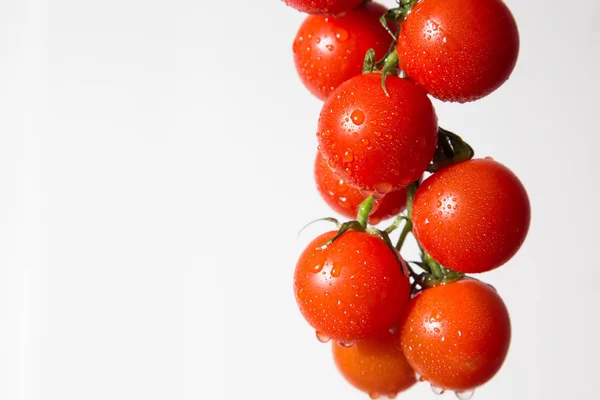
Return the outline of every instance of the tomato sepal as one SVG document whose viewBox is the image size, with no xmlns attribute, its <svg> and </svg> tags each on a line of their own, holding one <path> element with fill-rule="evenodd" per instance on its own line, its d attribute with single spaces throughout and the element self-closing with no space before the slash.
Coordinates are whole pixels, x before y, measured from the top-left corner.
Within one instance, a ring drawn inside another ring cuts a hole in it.
<svg viewBox="0 0 600 400">
<path fill-rule="evenodd" d="M 442 128 L 438 126 L 438 143 L 432 163 L 427 169 L 427 172 L 436 172 L 445 167 L 458 163 L 472 159 L 474 156 L 474 149 L 458 135 Z"/>
</svg>

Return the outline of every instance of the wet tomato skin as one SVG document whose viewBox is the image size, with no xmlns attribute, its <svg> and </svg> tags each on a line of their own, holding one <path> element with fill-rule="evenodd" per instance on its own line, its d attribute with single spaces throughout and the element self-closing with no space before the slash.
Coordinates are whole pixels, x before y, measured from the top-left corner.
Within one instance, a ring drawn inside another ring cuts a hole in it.
<svg viewBox="0 0 600 400">
<path fill-rule="evenodd" d="M 431 95 L 443 101 L 465 102 L 477 100 L 489 94 L 498 88 L 509 78 L 515 66 L 519 51 L 519 37 L 517 25 L 509 9 L 502 0 L 423 0 L 418 2 L 403 24 L 397 47 L 401 67 L 410 79 L 422 86 Z"/>
<path fill-rule="evenodd" d="M 511 328 L 509 314 L 501 298 L 493 288 L 486 284 L 473 279 L 464 279 L 456 282 L 427 289 L 417 294 L 410 302 L 401 331 L 401 343 L 409 364 L 425 380 L 436 386 L 446 390 L 465 391 L 475 389 L 490 380 L 500 369 L 506 357 L 509 347 L 511 335 Z"/>
<path fill-rule="evenodd" d="M 408 302 L 410 294 L 410 283 L 393 251 L 380 238 L 363 232 L 349 231 L 345 233 L 328 246 L 322 247 L 337 233 L 333 231 L 319 236 L 306 247 L 297 263 L 294 276 L 294 287 L 298 306 L 305 319 L 321 336 L 343 343 L 352 343 L 384 331 L 397 324 Z"/>
<path fill-rule="evenodd" d="M 315 159 L 314 172 L 315 180 L 317 188 L 321 196 L 332 209 L 343 216 L 350 219 L 356 219 L 359 205 L 364 201 L 365 197 L 359 190 L 346 184 L 343 180 L 336 176 L 318 152 Z M 382 221 L 399 215 L 406 207 L 406 189 L 401 189 L 389 193 L 381 199 L 375 201 L 373 210 L 369 217 L 369 223 L 375 225 Z"/>
<path fill-rule="evenodd" d="M 381 86 L 381 74 L 372 73 L 357 76 L 340 85 L 324 103 L 318 123 L 318 136 L 320 152 L 330 167 L 349 184 L 357 188 L 382 194 L 405 187 L 419 178 L 433 157 L 437 142 L 437 119 L 433 105 L 423 90 L 408 80 L 393 76 L 388 76 L 386 82 L 389 98 L 384 92 Z"/>
<path fill-rule="evenodd" d="M 399 393 L 408 389 L 416 383 L 416 377 L 415 373 L 408 363 L 401 347 L 398 332 L 385 331 L 379 335 L 359 341 L 353 347 L 345 347 L 335 342 L 332 345 L 333 358 L 338 369 L 344 378 L 356 388 L 371 395 L 372 398 L 383 397 L 393 398 Z"/>
<path fill-rule="evenodd" d="M 503 165 L 491 159 L 475 159 L 446 167 L 425 180 L 416 193 L 413 205 L 414 234 L 424 248 L 432 257 L 443 265 L 453 270 L 465 273 L 477 273 L 489 271 L 502 265 L 515 255 L 526 238 L 530 222 L 530 203 L 525 189 L 515 174 Z"/>
<path fill-rule="evenodd" d="M 366 52 L 372 48 L 380 58 L 384 56 L 391 42 L 391 38 L 380 23 L 379 18 L 387 11 L 386 7 L 376 3 L 366 3 L 338 17 L 328 16 L 308 16 L 301 26 L 295 38 L 293 46 L 294 58 L 297 71 L 303 83 L 309 91 L 321 100 L 325 100 L 333 90 L 346 80 L 362 73 L 362 68 Z"/>
<path fill-rule="evenodd" d="M 315 15 L 333 15 L 348 11 L 359 5 L 364 0 L 283 0 L 286 4 L 302 12 Z"/>
</svg>

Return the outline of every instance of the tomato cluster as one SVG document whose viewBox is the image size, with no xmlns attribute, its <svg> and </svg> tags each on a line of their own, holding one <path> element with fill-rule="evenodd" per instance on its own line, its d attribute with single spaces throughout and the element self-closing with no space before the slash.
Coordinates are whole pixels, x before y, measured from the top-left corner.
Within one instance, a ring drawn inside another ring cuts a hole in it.
<svg viewBox="0 0 600 400">
<path fill-rule="evenodd" d="M 319 194 L 334 211 L 351 220 L 340 224 L 334 219 L 337 229 L 318 236 L 303 251 L 294 270 L 294 290 L 300 311 L 322 342 L 332 341 L 333 360 L 346 380 L 372 397 L 394 397 L 420 380 L 429 382 L 436 393 L 453 390 L 460 399 L 469 399 L 475 389 L 489 381 L 500 370 L 509 349 L 511 331 L 509 312 L 494 287 L 465 274 L 483 273 L 504 265 L 516 254 L 526 238 L 530 221 L 530 203 L 524 187 L 512 171 L 490 158 L 473 159 L 474 150 L 459 136 L 438 126 L 436 113 L 429 96 L 445 101 L 467 102 L 481 99 L 496 90 L 508 79 L 516 63 L 520 39 L 514 18 L 502 0 L 398 0 L 398 7 L 389 10 L 368 0 L 283 0 L 288 4 L 309 14 L 292 44 L 299 77 L 310 92 L 324 101 L 317 124 L 318 153 L 314 161 L 314 175 Z M 400 250 L 411 233 L 421 249 L 420 261 L 405 262 Z M 382 230 L 375 225 L 394 217 L 390 226 Z"/>
</svg>

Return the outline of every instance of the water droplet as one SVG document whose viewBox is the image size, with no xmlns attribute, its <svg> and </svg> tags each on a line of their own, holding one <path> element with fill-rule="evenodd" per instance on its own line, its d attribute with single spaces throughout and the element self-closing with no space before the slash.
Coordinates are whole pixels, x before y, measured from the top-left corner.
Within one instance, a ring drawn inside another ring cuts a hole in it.
<svg viewBox="0 0 600 400">
<path fill-rule="evenodd" d="M 336 28 L 335 35 L 336 38 L 339 42 L 343 42 L 347 40 L 349 36 L 349 34 L 347 30 L 342 28 L 338 28 L 337 30 Z"/>
<path fill-rule="evenodd" d="M 322 268 L 323 270 L 323 266 L 322 264 L 318 264 L 312 267 L 311 272 L 316 273 L 321 272 Z"/>
<path fill-rule="evenodd" d="M 350 343 L 338 342 L 338 344 L 342 347 L 346 348 L 350 348 L 354 346 L 354 343 Z"/>
<path fill-rule="evenodd" d="M 331 339 L 332 338 L 322 332 L 316 331 L 316 336 L 318 340 L 322 343 L 328 343 Z"/>
<path fill-rule="evenodd" d="M 352 171 L 348 166 L 346 169 L 345 167 L 345 172 L 347 176 L 351 176 L 352 175 Z"/>
<path fill-rule="evenodd" d="M 456 397 L 460 400 L 468 400 L 472 398 L 474 394 L 474 390 L 467 390 L 469 391 L 457 392 L 456 393 Z"/>
<path fill-rule="evenodd" d="M 341 274 L 342 266 L 339 264 L 334 264 L 330 272 L 332 277 L 336 278 L 340 276 Z"/>
<path fill-rule="evenodd" d="M 492 157 L 488 156 L 484 158 L 486 159 L 484 160 L 494 161 L 494 159 Z"/>
<path fill-rule="evenodd" d="M 302 288 L 297 291 L 297 295 L 298 299 L 304 299 L 306 296 L 306 290 L 303 288 Z"/>
<path fill-rule="evenodd" d="M 343 159 L 346 162 L 352 162 L 353 160 L 353 153 L 351 149 L 347 149 L 344 154 Z"/>
<path fill-rule="evenodd" d="M 373 190 L 365 189 L 359 189 L 360 193 L 365 197 L 373 196 L 374 192 Z"/>
<path fill-rule="evenodd" d="M 369 141 L 367 138 L 363 138 L 362 140 L 361 138 L 361 143 L 366 146 L 368 146 L 370 142 Z"/>
<path fill-rule="evenodd" d="M 369 393 L 369 395 L 370 399 L 375 400 L 379 399 L 380 397 L 381 396 L 377 393 L 376 393 L 372 392 L 374 393 Z"/>
<path fill-rule="evenodd" d="M 380 200 L 384 198 L 385 196 L 385 194 L 377 192 L 374 192 L 376 193 L 372 193 L 374 194 L 372 195 L 375 200 Z"/>
<path fill-rule="evenodd" d="M 309 46 L 307 47 L 306 48 L 306 52 L 310 52 L 311 51 L 311 47 Z M 311 69 L 313 67 L 311 64 Z"/>
<path fill-rule="evenodd" d="M 334 52 L 335 46 L 331 44 L 327 44 L 329 45 L 326 45 L 326 48 L 330 51 L 332 52 L 333 50 Z"/>
<path fill-rule="evenodd" d="M 392 188 L 392 184 L 391 184 L 387 182 L 383 182 L 375 185 L 374 187 L 377 192 L 381 194 L 386 194 L 390 192 Z"/>
<path fill-rule="evenodd" d="M 443 394 L 445 391 L 445 390 L 432 384 L 431 385 L 431 390 L 432 390 L 434 394 L 439 395 Z"/>
<path fill-rule="evenodd" d="M 333 158 L 329 158 L 328 160 L 328 164 L 331 169 L 335 168 L 336 164 L 335 160 Z"/>
<path fill-rule="evenodd" d="M 361 110 L 357 109 L 353 111 L 351 115 L 351 118 L 354 124 L 359 125 L 360 125 L 364 122 L 365 118 L 365 116 L 363 112 Z"/>
</svg>

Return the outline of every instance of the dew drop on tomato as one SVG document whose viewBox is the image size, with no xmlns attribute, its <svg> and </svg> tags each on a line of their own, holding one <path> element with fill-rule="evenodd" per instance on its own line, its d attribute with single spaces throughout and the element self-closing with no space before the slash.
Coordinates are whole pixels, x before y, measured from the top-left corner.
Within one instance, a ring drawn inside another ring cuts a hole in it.
<svg viewBox="0 0 600 400">
<path fill-rule="evenodd" d="M 379 183 L 374 186 L 377 193 L 385 195 L 386 194 L 390 192 L 392 188 L 392 186 L 390 183 L 386 182 L 381 182 L 383 183 Z"/>
<path fill-rule="evenodd" d="M 432 384 L 431 385 L 431 389 L 434 394 L 438 395 L 442 395 L 445 391 L 445 390 Z"/>
<path fill-rule="evenodd" d="M 459 400 L 469 400 L 473 397 L 474 393 L 474 390 L 469 390 L 467 391 L 459 392 L 455 392 L 456 396 Z"/>
<path fill-rule="evenodd" d="M 339 264 L 334 264 L 332 268 L 330 273 L 332 277 L 336 278 L 340 276 L 341 274 L 342 266 Z"/>
<path fill-rule="evenodd" d="M 300 299 L 304 299 L 306 296 L 306 290 L 301 288 L 297 292 L 297 297 Z"/>
<path fill-rule="evenodd" d="M 321 332 L 317 331 L 316 332 L 316 336 L 319 341 L 319 342 L 324 343 L 328 343 L 331 339 L 330 337 Z"/>
<path fill-rule="evenodd" d="M 351 115 L 351 118 L 354 124 L 359 125 L 360 125 L 364 122 L 365 118 L 363 111 L 357 109 L 353 111 Z"/>
<path fill-rule="evenodd" d="M 342 28 L 337 28 L 335 31 L 335 35 L 336 39 L 340 42 L 344 42 L 349 39 L 349 34 L 347 30 Z"/>
<path fill-rule="evenodd" d="M 360 193 L 365 197 L 373 196 L 374 192 L 373 190 L 363 189 L 359 189 Z"/>
<path fill-rule="evenodd" d="M 354 158 L 353 157 L 353 153 L 351 149 L 347 149 L 345 153 L 344 154 L 343 158 L 344 162 L 352 162 Z"/>
</svg>

